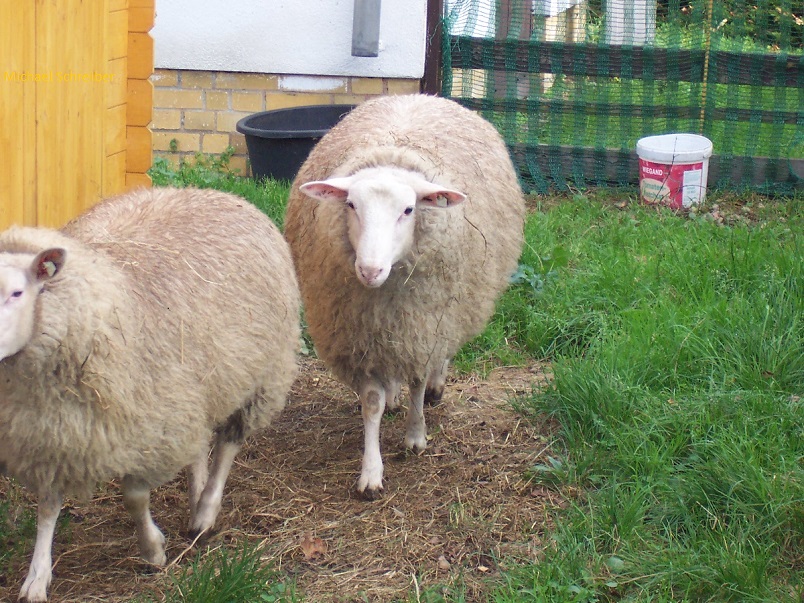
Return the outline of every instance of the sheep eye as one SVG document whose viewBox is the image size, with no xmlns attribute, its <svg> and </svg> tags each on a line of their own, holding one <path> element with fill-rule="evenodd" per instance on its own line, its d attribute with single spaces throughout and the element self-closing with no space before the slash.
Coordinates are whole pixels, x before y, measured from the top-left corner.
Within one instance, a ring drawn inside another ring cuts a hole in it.
<svg viewBox="0 0 804 603">
<path fill-rule="evenodd" d="M 355 208 L 355 207 L 354 203 L 348 200 L 346 202 L 346 206 L 349 208 L 354 210 Z"/>
<path fill-rule="evenodd" d="M 12 298 L 18 298 L 22 296 L 23 295 L 23 291 L 21 290 L 15 290 L 17 291 L 13 291 L 11 295 Z"/>
<path fill-rule="evenodd" d="M 406 215 L 410 215 L 413 212 L 414 208 L 414 207 L 410 206 L 412 207 L 408 207 L 404 210 L 404 214 Z"/>
</svg>

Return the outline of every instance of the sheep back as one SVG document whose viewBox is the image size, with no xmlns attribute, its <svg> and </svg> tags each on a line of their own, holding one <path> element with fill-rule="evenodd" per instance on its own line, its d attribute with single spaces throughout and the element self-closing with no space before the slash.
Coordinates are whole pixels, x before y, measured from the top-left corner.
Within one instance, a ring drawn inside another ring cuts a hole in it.
<svg viewBox="0 0 804 603">
<path fill-rule="evenodd" d="M 171 479 L 207 447 L 213 433 L 239 412 L 243 436 L 268 424 L 283 407 L 296 369 L 299 299 L 289 251 L 274 223 L 247 201 L 225 193 L 187 189 L 151 189 L 127 194 L 102 202 L 60 231 L 17 227 L 0 235 L 0 252 L 34 253 L 53 245 L 67 250 L 66 264 L 45 286 L 37 300 L 35 332 L 27 347 L 0 363 L 0 464 L 30 488 L 54 487 L 87 497 L 97 482 L 128 473 L 153 487 Z"/>
<path fill-rule="evenodd" d="M 284 229 L 296 264 L 309 329 L 318 353 L 340 379 L 356 388 L 367 376 L 408 382 L 426 375 L 484 327 L 517 264 L 523 240 L 524 202 L 518 180 L 503 140 L 493 126 L 479 116 L 449 100 L 422 95 L 381 97 L 359 105 L 319 141 L 301 168 L 292 185 Z M 340 203 L 315 201 L 298 190 L 306 182 L 350 175 L 366 167 L 399 167 L 422 174 L 429 181 L 466 193 L 467 201 L 451 209 L 421 208 L 417 211 L 414 246 L 408 258 L 395 265 L 386 283 L 374 290 L 361 285 L 354 274 L 355 253 L 347 237 L 345 207 Z"/>
</svg>

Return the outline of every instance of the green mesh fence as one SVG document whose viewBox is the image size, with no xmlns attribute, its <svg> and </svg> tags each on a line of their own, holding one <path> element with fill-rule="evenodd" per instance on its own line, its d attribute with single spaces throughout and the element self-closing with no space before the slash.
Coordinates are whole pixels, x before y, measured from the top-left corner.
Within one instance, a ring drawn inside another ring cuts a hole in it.
<svg viewBox="0 0 804 603">
<path fill-rule="evenodd" d="M 641 137 L 676 132 L 700 133 L 713 141 L 714 157 L 710 160 L 709 187 L 744 188 L 782 194 L 804 187 L 804 1 L 795 0 L 449 0 L 445 3 L 442 94 L 480 112 L 497 126 L 506 139 L 526 189 L 542 192 L 556 188 L 635 184 L 638 174 L 636 144 Z"/>
</svg>

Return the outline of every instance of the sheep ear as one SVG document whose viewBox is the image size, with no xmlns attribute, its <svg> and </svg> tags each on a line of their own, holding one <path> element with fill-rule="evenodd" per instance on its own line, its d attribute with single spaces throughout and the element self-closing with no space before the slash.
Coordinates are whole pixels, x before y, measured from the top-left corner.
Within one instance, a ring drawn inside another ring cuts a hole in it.
<svg viewBox="0 0 804 603">
<path fill-rule="evenodd" d="M 443 208 L 455 206 L 465 201 L 466 195 L 458 191 L 445 188 L 422 179 L 417 181 L 412 185 L 417 196 L 417 201 L 419 204 L 431 207 Z"/>
<path fill-rule="evenodd" d="M 34 281 L 41 282 L 48 280 L 57 274 L 63 266 L 66 258 L 66 251 L 61 248 L 51 248 L 42 251 L 35 257 L 30 267 L 30 271 Z"/>
<path fill-rule="evenodd" d="M 316 181 L 305 183 L 299 187 L 300 191 L 313 199 L 322 200 L 334 200 L 343 201 L 347 199 L 349 187 L 352 185 L 352 178 L 345 177 L 343 178 L 333 178 L 323 181 Z"/>
<path fill-rule="evenodd" d="M 418 199 L 418 202 L 423 205 L 441 208 L 451 207 L 459 204 L 465 201 L 466 195 L 458 191 L 446 189 L 442 189 L 434 193 L 429 194 Z"/>
</svg>

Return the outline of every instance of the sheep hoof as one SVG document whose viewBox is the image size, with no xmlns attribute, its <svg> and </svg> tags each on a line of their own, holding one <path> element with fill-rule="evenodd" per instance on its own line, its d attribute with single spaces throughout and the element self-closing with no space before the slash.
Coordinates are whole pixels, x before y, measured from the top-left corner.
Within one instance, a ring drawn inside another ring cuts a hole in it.
<svg viewBox="0 0 804 603">
<path fill-rule="evenodd" d="M 141 535 L 140 542 L 141 558 L 147 563 L 153 566 L 162 567 L 166 564 L 167 560 L 165 550 L 165 545 L 166 541 L 164 535 L 153 525 L 154 531 L 149 538 Z"/>
<path fill-rule="evenodd" d="M 444 387 L 430 388 L 426 388 L 424 396 L 424 404 L 428 406 L 436 406 L 441 403 L 444 392 Z"/>
<path fill-rule="evenodd" d="M 423 453 L 425 449 L 419 449 L 411 447 L 406 446 L 394 456 L 396 460 L 402 462 L 409 460 L 410 458 L 419 456 Z"/>
<path fill-rule="evenodd" d="M 145 552 L 142 554 L 142 558 L 145 562 L 151 566 L 158 568 L 164 567 L 167 561 L 166 555 L 163 549 L 161 550 L 157 550 Z"/>
<path fill-rule="evenodd" d="M 46 603 L 47 599 L 46 595 L 38 596 L 34 596 L 30 597 L 21 595 L 19 599 L 18 598 L 18 603 Z"/>
<path fill-rule="evenodd" d="M 414 444 L 405 447 L 406 457 L 413 456 L 420 456 L 426 450 L 426 446 L 422 446 Z"/>
<path fill-rule="evenodd" d="M 196 543 L 202 545 L 206 543 L 214 536 L 219 532 L 213 528 L 201 529 L 196 529 L 188 530 L 188 537 L 191 541 Z"/>
<path fill-rule="evenodd" d="M 422 455 L 425 452 L 426 448 L 426 444 L 424 445 L 414 445 L 410 450 L 415 454 L 418 456 Z"/>
<path fill-rule="evenodd" d="M 424 452 L 427 446 L 427 438 L 424 431 L 419 431 L 414 429 L 407 433 L 404 438 L 404 448 L 414 454 L 419 455 Z"/>
<path fill-rule="evenodd" d="M 157 575 L 163 568 L 155 564 L 149 562 L 143 559 L 138 569 L 139 573 L 145 576 Z"/>
<path fill-rule="evenodd" d="M 381 485 L 380 487 L 370 488 L 368 487 L 361 491 L 359 489 L 357 492 L 362 499 L 366 501 L 374 501 L 382 498 L 383 494 L 383 489 Z"/>
</svg>

